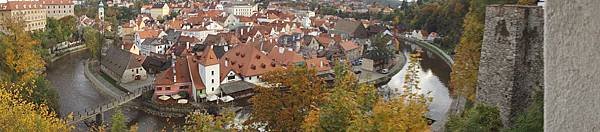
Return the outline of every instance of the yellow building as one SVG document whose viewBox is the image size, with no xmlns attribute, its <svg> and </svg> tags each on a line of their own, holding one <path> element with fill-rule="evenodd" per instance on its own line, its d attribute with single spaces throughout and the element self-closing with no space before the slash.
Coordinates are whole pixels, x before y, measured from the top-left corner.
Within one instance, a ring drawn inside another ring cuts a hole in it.
<svg viewBox="0 0 600 132">
<path fill-rule="evenodd" d="M 159 17 L 163 18 L 163 20 L 165 16 L 169 15 L 169 12 L 170 10 L 167 4 L 161 3 L 156 3 L 158 4 L 153 4 L 153 5 L 150 10 L 151 17 L 157 19 Z"/>
<path fill-rule="evenodd" d="M 42 0 L 42 3 L 47 13 L 47 17 L 51 17 L 57 19 L 59 19 L 63 17 L 71 15 L 72 16 L 74 16 L 74 6 L 72 1 L 70 0 Z"/>
<path fill-rule="evenodd" d="M 24 23 L 24 29 L 27 31 L 40 30 L 44 30 L 46 23 L 46 19 L 47 15 L 44 7 L 41 1 L 8 1 L 5 3 L 0 3 L 0 26 L 6 18 L 13 20 L 22 20 Z M 0 27 L 0 31 L 6 31 L 4 27 Z"/>
</svg>

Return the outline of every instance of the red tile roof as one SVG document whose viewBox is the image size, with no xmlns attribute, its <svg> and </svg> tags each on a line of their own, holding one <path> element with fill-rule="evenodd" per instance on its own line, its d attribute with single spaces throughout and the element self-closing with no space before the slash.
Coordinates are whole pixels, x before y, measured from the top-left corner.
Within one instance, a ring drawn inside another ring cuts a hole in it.
<svg viewBox="0 0 600 132">
<path fill-rule="evenodd" d="M 186 57 L 188 62 L 188 66 L 190 70 L 189 74 L 190 74 L 193 86 L 197 89 L 204 89 L 205 87 L 205 85 L 203 84 L 201 76 L 199 75 L 199 71 L 198 62 L 195 56 L 191 55 L 187 55 Z"/>
<path fill-rule="evenodd" d="M 215 54 L 213 49 L 212 46 L 208 46 L 207 49 L 206 47 L 203 53 L 205 54 L 201 55 L 201 57 L 199 63 L 200 64 L 207 66 L 210 65 L 219 64 L 218 59 Z"/>
<path fill-rule="evenodd" d="M 139 36 L 141 39 L 154 38 L 158 37 L 161 32 L 161 30 L 153 29 L 148 29 L 148 30 L 136 32 L 140 35 Z"/>
<path fill-rule="evenodd" d="M 0 3 L 0 10 L 19 10 L 36 9 L 44 9 L 42 2 L 38 1 L 9 1 L 6 3 Z"/>
<path fill-rule="evenodd" d="M 296 63 L 304 61 L 304 58 L 299 54 L 293 51 L 291 51 L 284 47 L 279 47 L 275 46 L 269 53 L 267 56 L 270 58 L 271 58 L 276 62 L 283 65 L 290 66 L 295 64 Z"/>
<path fill-rule="evenodd" d="M 360 47 L 352 41 L 345 41 L 341 43 L 340 44 L 340 45 L 344 51 L 347 51 L 358 48 Z"/>
<path fill-rule="evenodd" d="M 228 66 L 225 68 L 230 68 L 240 75 L 244 76 L 253 76 L 260 75 L 265 73 L 282 67 L 274 62 L 271 58 L 267 57 L 267 56 L 256 49 L 247 44 L 240 44 L 235 47 L 225 54 L 221 59 L 227 61 L 227 64 L 221 64 Z"/>
<path fill-rule="evenodd" d="M 331 65 L 329 64 L 329 60 L 326 59 L 322 57 L 323 58 L 314 58 L 306 60 L 306 62 L 307 68 L 311 69 L 313 68 L 320 72 L 331 70 Z"/>
</svg>

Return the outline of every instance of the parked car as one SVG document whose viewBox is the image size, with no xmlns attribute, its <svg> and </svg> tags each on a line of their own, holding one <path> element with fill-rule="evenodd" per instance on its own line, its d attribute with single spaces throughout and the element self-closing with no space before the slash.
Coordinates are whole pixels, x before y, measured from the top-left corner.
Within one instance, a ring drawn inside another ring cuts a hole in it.
<svg viewBox="0 0 600 132">
<path fill-rule="evenodd" d="M 355 75 L 356 74 L 359 74 L 363 72 L 360 70 L 354 70 Z"/>
<path fill-rule="evenodd" d="M 387 69 L 381 69 L 379 72 L 383 74 L 385 74 L 389 73 L 389 70 Z"/>
</svg>

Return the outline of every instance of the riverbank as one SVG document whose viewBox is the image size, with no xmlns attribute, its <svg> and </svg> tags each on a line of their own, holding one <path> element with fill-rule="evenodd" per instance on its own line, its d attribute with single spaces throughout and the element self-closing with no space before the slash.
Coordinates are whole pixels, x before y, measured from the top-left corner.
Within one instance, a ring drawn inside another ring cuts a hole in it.
<svg viewBox="0 0 600 132">
<path fill-rule="evenodd" d="M 86 60 L 84 64 L 84 69 L 85 67 L 84 73 L 86 78 L 91 81 L 95 88 L 101 92 L 104 95 L 108 97 L 112 97 L 113 99 L 117 98 L 121 95 L 125 94 L 126 93 L 114 86 L 109 82 L 101 77 L 102 76 L 95 72 L 98 72 L 96 71 L 92 71 L 92 69 L 95 69 L 93 65 L 98 62 L 95 62 L 90 60 Z"/>
<path fill-rule="evenodd" d="M 50 60 L 50 64 L 51 63 L 61 58 L 71 54 L 76 53 L 80 51 L 86 50 L 88 48 L 84 45 L 78 45 L 80 46 L 76 46 L 71 48 L 65 49 L 66 51 L 62 53 L 60 53 L 56 55 L 53 54 Z"/>
</svg>

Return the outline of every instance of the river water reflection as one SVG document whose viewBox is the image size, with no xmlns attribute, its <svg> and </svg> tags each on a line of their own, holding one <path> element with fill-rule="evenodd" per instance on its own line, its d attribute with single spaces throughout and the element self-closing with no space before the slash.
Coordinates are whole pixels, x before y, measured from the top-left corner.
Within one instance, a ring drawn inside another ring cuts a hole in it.
<svg viewBox="0 0 600 132">
<path fill-rule="evenodd" d="M 423 59 L 420 61 L 421 71 L 419 72 L 421 93 L 425 93 L 430 92 L 429 96 L 434 98 L 433 99 L 429 106 L 429 117 L 440 122 L 447 120 L 447 113 L 451 105 L 452 99 L 449 95 L 448 84 L 449 80 L 449 76 L 451 69 L 440 57 L 433 53 L 426 50 L 427 49 L 422 49 L 424 51 L 421 55 Z M 405 64 L 401 71 L 392 77 L 390 81 L 387 85 L 392 88 L 402 88 L 404 81 L 404 77 L 406 73 L 406 69 L 409 67 Z M 402 50 L 406 57 L 410 53 L 422 48 L 415 45 L 402 45 L 403 49 Z M 433 126 L 436 127 L 441 127 L 442 123 L 434 123 Z"/>
</svg>

